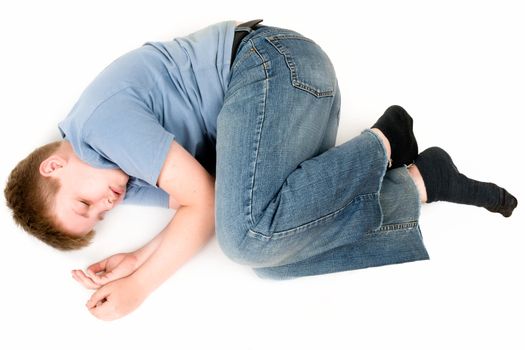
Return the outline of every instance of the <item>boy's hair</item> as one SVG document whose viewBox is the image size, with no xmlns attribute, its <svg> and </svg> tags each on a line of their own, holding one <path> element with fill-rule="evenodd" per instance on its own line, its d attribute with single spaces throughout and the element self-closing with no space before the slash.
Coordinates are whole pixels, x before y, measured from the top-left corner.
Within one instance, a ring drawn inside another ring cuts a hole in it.
<svg viewBox="0 0 525 350">
<path fill-rule="evenodd" d="M 4 192 L 8 207 L 12 210 L 13 217 L 16 223 L 26 231 L 52 247 L 62 250 L 70 250 L 82 248 L 90 244 L 94 234 L 94 229 L 79 238 L 65 232 L 58 224 L 52 212 L 53 204 L 56 194 L 60 188 L 60 183 L 58 179 L 42 176 L 39 169 L 40 163 L 57 151 L 61 144 L 59 140 L 38 148 L 17 164 L 10 174 Z"/>
</svg>

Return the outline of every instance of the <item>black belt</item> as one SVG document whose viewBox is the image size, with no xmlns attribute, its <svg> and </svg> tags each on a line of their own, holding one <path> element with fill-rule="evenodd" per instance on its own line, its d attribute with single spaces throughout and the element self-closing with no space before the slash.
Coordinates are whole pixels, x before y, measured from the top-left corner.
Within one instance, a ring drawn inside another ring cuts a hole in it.
<svg viewBox="0 0 525 350">
<path fill-rule="evenodd" d="M 256 29 L 257 25 L 263 21 L 262 19 L 258 19 L 256 20 L 252 20 L 241 24 L 237 26 L 235 32 L 233 42 L 231 58 L 231 64 L 233 64 L 235 58 L 240 44 L 243 38 L 251 32 L 252 31 L 245 30 L 241 28 L 250 28 L 254 31 Z"/>
</svg>

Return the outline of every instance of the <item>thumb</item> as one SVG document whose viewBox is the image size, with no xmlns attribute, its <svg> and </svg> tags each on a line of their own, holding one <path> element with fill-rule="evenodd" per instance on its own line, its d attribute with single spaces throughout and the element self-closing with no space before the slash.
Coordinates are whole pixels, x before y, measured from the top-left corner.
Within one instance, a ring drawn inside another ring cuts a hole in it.
<svg viewBox="0 0 525 350">
<path fill-rule="evenodd" d="M 96 273 L 98 273 L 105 270 L 106 268 L 107 260 L 109 259 L 104 259 L 91 265 L 86 269 L 86 273 L 92 278 L 98 274 Z"/>
<path fill-rule="evenodd" d="M 100 284 L 103 285 L 120 278 L 118 272 L 119 268 L 117 266 L 114 270 L 97 275 L 96 274 L 93 278 L 95 282 Z"/>
<path fill-rule="evenodd" d="M 119 264 L 112 270 L 98 274 L 92 276 L 93 281 L 98 284 L 103 285 L 126 276 L 128 275 L 127 271 L 122 264 Z"/>
</svg>

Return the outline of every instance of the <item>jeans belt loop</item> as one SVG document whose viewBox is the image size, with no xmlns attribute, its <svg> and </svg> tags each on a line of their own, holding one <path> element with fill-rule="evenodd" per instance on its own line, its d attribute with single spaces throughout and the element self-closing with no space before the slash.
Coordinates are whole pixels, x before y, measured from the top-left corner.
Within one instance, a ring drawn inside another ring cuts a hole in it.
<svg viewBox="0 0 525 350">
<path fill-rule="evenodd" d="M 247 35 L 252 31 L 256 29 L 257 25 L 263 21 L 262 19 L 256 19 L 237 25 L 235 30 L 232 48 L 232 51 L 230 65 L 232 65 L 236 56 L 239 46 L 243 38 Z"/>
</svg>

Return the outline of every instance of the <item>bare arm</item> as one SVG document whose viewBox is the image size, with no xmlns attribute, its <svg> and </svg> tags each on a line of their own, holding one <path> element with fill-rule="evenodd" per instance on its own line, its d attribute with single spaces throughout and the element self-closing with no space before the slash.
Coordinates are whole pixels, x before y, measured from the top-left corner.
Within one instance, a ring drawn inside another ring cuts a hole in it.
<svg viewBox="0 0 525 350">
<path fill-rule="evenodd" d="M 134 274 L 134 278 L 140 281 L 148 293 L 154 290 L 175 272 L 178 268 L 199 251 L 202 247 L 212 236 L 214 232 L 214 180 L 196 160 L 180 145 L 173 143 L 169 155 L 158 179 L 158 185 L 170 194 L 170 197 L 180 205 L 174 217 L 160 235 L 159 245 L 153 253 L 146 261 Z"/>
<path fill-rule="evenodd" d="M 108 257 L 89 266 L 85 273 L 81 270 L 72 270 L 72 277 L 89 289 L 97 289 L 101 286 L 117 279 L 129 276 L 137 270 L 156 250 L 162 241 L 168 230 L 164 229 L 149 242 L 142 247 L 134 251 L 127 253 L 118 253 Z M 170 195 L 169 204 L 170 209 L 178 209 L 181 205 Z"/>
<path fill-rule="evenodd" d="M 137 257 L 137 259 L 140 263 L 141 266 L 143 262 L 148 259 L 151 254 L 156 250 L 165 234 L 166 230 L 163 230 L 158 234 L 149 242 L 145 245 L 132 253 Z M 169 195 L 169 208 L 176 210 L 181 207 L 180 203 L 175 199 L 173 195 Z"/>
<path fill-rule="evenodd" d="M 162 241 L 167 231 L 167 227 L 155 236 L 152 240 L 142 247 L 138 249 L 132 253 L 136 259 L 137 262 L 137 266 L 141 266 L 152 254 L 158 247 Z M 181 206 L 172 195 L 170 195 L 169 202 L 169 209 L 179 209 Z"/>
<path fill-rule="evenodd" d="M 148 244 L 139 250 L 143 257 L 149 256 L 141 266 L 130 276 L 111 282 L 97 290 L 86 305 L 95 316 L 105 319 L 112 319 L 120 317 L 132 311 L 154 290 L 175 272 L 182 265 L 201 249 L 204 244 L 214 235 L 214 180 L 198 162 L 181 146 L 173 142 L 168 156 L 158 180 L 158 186 L 164 189 L 180 206 L 174 217 L 162 232 Z"/>
<path fill-rule="evenodd" d="M 181 266 L 200 250 L 213 235 L 214 228 L 213 201 L 211 203 L 193 206 L 182 206 L 177 212 L 175 216 L 163 231 L 162 239 L 158 247 L 153 253 L 137 270 L 132 276 L 138 281 L 148 294 L 158 287 L 166 280 Z"/>
</svg>

